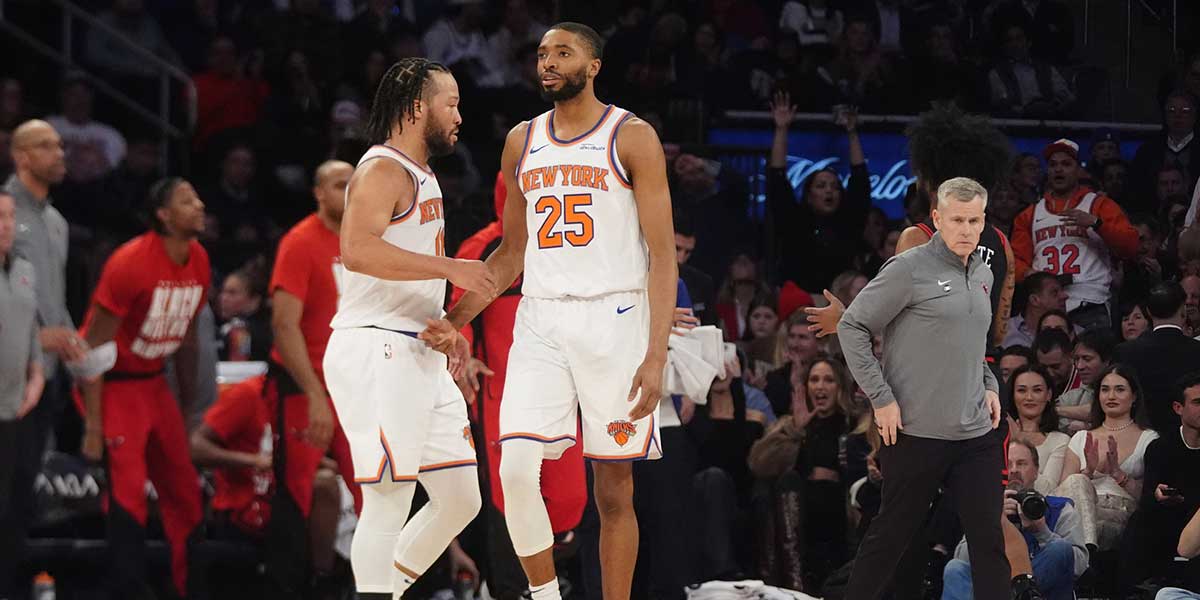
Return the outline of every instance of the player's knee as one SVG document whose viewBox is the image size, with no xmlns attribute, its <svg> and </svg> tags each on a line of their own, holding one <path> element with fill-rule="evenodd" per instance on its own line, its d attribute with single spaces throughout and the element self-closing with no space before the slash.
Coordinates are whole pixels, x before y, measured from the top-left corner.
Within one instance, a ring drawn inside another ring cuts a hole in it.
<svg viewBox="0 0 1200 600">
<path fill-rule="evenodd" d="M 500 479 L 504 494 L 508 497 L 515 493 L 519 495 L 540 489 L 540 455 L 535 459 L 525 455 L 529 453 L 515 450 L 519 445 L 509 443 L 501 456 L 499 471 Z"/>
<path fill-rule="evenodd" d="M 456 524 L 465 527 L 478 515 L 482 505 L 482 498 L 479 488 L 477 484 L 464 487 L 455 497 L 453 504 L 453 518 Z"/>
<path fill-rule="evenodd" d="M 632 510 L 633 484 L 631 466 L 625 463 L 616 463 L 612 464 L 594 463 L 593 468 L 595 477 L 594 494 L 598 511 L 603 514 L 621 513 Z"/>
</svg>

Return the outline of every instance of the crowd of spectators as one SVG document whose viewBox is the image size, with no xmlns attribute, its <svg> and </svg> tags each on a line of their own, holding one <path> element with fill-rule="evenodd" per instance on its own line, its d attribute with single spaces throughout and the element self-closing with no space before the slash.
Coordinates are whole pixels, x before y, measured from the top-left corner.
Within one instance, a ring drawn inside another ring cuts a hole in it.
<svg viewBox="0 0 1200 600">
<path fill-rule="evenodd" d="M 685 585 L 716 579 L 754 579 L 834 599 L 879 501 L 882 482 L 868 403 L 845 366 L 836 337 L 810 332 L 804 308 L 850 303 L 895 253 L 903 229 L 926 219 L 930 205 L 920 190 L 909 190 L 905 221 L 893 221 L 871 203 L 871 157 L 862 149 L 858 113 L 913 114 L 942 101 L 995 116 L 1062 117 L 1083 109 L 1074 44 L 1075 15 L 1059 0 L 954 0 L 622 1 L 584 9 L 541 0 L 278 0 L 274 2 L 116 0 L 80 3 L 139 45 L 191 74 L 197 114 L 186 142 L 164 157 L 157 136 L 101 97 L 83 71 L 15 72 L 0 81 L 0 171 L 9 193 L 0 195 L 0 251 L 7 281 L 24 272 L 5 245 L 26 234 L 31 207 L 50 201 L 62 218 L 42 217 L 56 246 L 29 258 L 37 282 L 59 281 L 54 319 L 41 319 L 40 343 L 50 355 L 71 359 L 71 341 L 108 255 L 150 223 L 136 218 L 155 180 L 185 163 L 207 215 L 201 242 L 212 258 L 213 288 L 197 322 L 204 361 L 267 361 L 274 336 L 271 265 L 281 236 L 312 211 L 322 181 L 316 167 L 334 158 L 353 164 L 366 148 L 361 132 L 375 89 L 390 63 L 417 54 L 450 66 L 463 90 L 462 140 L 454 153 L 431 162 L 445 194 L 447 252 L 493 220 L 493 182 L 504 136 L 512 125 L 550 108 L 538 95 L 535 48 L 547 25 L 570 17 L 597 25 L 608 41 L 597 85 L 599 98 L 631 109 L 655 126 L 666 143 L 682 286 L 700 323 L 720 326 L 740 355 L 728 378 L 714 382 L 705 400 L 677 398 L 672 433 L 686 459 L 670 466 L 689 483 L 678 557 L 651 562 L 637 576 L 637 597 L 682 598 Z M 1199 55 L 1164 76 L 1161 133 L 1145 139 L 1134 156 L 1122 155 L 1118 131 L 1098 128 L 1087 140 L 1059 140 L 1038 153 L 1006 156 L 1006 175 L 989 191 L 988 222 L 1011 240 L 1016 291 L 1006 333 L 993 350 L 1011 435 L 1006 513 L 1020 528 L 1047 598 L 1069 598 L 1078 586 L 1117 598 L 1151 582 L 1199 590 L 1172 558 L 1196 554 L 1200 423 L 1200 229 L 1195 226 L 1200 143 L 1195 141 Z M 245 500 L 261 508 L 271 487 L 270 417 L 243 386 L 219 395 L 211 380 L 186 411 L 194 459 L 224 502 L 232 479 L 253 488 Z M 737 173 L 687 138 L 697 113 L 705 124 L 734 108 L 771 110 L 774 135 L 766 160 L 766 223 L 755 216 L 747 173 Z M 958 525 L 935 506 L 896 583 L 897 597 L 969 597 L 967 550 Z M 353 501 L 341 499 L 334 458 L 326 457 L 312 484 L 314 587 L 331 599 L 346 587 L 346 562 L 336 555 L 338 510 L 353 515 Z M 794 189 L 787 176 L 788 134 L 796 111 L 830 112 L 837 105 L 835 128 L 846 136 L 850 177 L 819 169 Z M 156 101 L 155 73 L 143 58 L 95 28 L 84 35 L 83 68 L 116 83 L 136 100 Z M 37 413 L 40 447 L 78 456 L 83 424 L 69 403 L 69 383 L 50 359 L 45 366 L 46 401 Z M 489 580 L 509 556 L 495 552 L 494 526 L 471 527 L 448 553 L 440 585 L 463 573 Z M 556 522 L 556 552 L 582 598 L 593 590 L 596 554 L 584 548 L 595 519 L 593 506 L 562 533 Z M 1088 246 L 1046 254 L 1040 212 L 1048 212 Z M 1022 489 L 1037 490 L 1051 506 L 1044 517 L 1030 518 L 1013 498 Z M 16 135 L 30 117 L 48 121 L 55 137 Z M 20 397 L 15 412 L 0 409 L 0 429 L 32 411 Z M 0 598 L 15 574 L 12 562 L 0 566 Z M 18 515 L 0 501 L 0 526 Z"/>
</svg>

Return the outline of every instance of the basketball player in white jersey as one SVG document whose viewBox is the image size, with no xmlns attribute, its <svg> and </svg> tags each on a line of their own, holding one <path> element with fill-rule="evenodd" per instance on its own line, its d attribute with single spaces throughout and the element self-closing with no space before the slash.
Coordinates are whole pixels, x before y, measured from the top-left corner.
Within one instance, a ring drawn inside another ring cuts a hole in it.
<svg viewBox="0 0 1200 600">
<path fill-rule="evenodd" d="M 662 147 L 653 129 L 627 111 L 596 100 L 592 84 L 601 66 L 602 40 L 592 28 L 575 23 L 560 23 L 544 34 L 537 54 L 543 94 L 556 108 L 510 130 L 502 156 L 502 170 L 508 192 L 501 246 L 487 259 L 499 289 L 506 289 L 524 269 L 523 296 L 517 315 L 500 416 L 502 455 L 500 470 L 509 531 L 536 600 L 560 598 L 551 552 L 553 535 L 539 488 L 541 460 L 558 456 L 576 440 L 578 410 L 582 410 L 584 456 L 593 461 L 594 493 L 601 522 L 600 552 L 605 600 L 628 600 L 637 552 L 638 529 L 632 504 L 632 461 L 661 457 L 657 414 L 677 286 L 671 208 Z M 449 346 L 457 329 L 475 317 L 492 299 L 485 294 L 467 293 L 442 321 L 433 324 L 422 336 L 435 347 Z"/>
<path fill-rule="evenodd" d="M 407 58 L 393 65 L 380 82 L 367 127 L 375 145 L 364 154 L 347 188 L 347 204 L 341 230 L 341 296 L 324 362 L 329 391 L 350 445 L 357 482 L 362 483 L 363 507 L 352 545 L 351 562 L 360 598 L 397 599 L 439 557 L 454 537 L 474 518 L 480 506 L 475 457 L 464 401 L 447 368 L 447 359 L 415 338 L 429 320 L 442 318 L 446 281 L 490 297 L 497 289 L 488 268 L 478 261 L 463 261 L 445 257 L 442 199 L 437 179 L 427 165 L 428 157 L 451 153 L 460 123 L 458 84 L 445 67 L 421 58 Z M 417 481 L 429 494 L 430 502 L 406 523 Z M 450 339 L 451 368 L 460 368 L 467 351 L 465 339 Z"/>
</svg>

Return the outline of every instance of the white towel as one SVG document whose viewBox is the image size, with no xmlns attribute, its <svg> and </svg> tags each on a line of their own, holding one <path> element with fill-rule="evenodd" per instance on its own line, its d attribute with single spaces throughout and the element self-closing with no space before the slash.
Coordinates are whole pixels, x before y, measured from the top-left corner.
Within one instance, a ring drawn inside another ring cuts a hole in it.
<svg viewBox="0 0 1200 600">
<path fill-rule="evenodd" d="M 713 326 L 702 326 L 687 331 L 682 335 L 672 335 L 669 340 L 668 349 L 668 358 L 664 376 L 664 393 L 684 395 L 697 404 L 705 404 L 707 400 L 707 393 L 714 379 L 726 377 L 727 372 L 726 367 L 729 351 L 720 330 Z"/>
</svg>

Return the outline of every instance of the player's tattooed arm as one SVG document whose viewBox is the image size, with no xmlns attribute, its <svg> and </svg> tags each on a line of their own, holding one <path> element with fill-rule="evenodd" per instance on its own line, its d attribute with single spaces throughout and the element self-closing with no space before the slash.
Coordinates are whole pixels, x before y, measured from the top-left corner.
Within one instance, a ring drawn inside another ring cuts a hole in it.
<svg viewBox="0 0 1200 600">
<path fill-rule="evenodd" d="M 487 259 L 485 263 L 495 278 L 496 293 L 489 295 L 468 291 L 449 312 L 446 317 L 456 331 L 471 322 L 500 292 L 510 288 L 524 269 L 524 256 L 528 235 L 526 227 L 526 200 L 518 184 L 516 171 L 523 154 L 529 122 L 521 122 L 508 133 L 502 155 L 501 166 L 506 196 L 502 217 L 503 233 L 499 246 Z"/>
<path fill-rule="evenodd" d="M 620 126 L 617 137 L 617 152 L 631 179 L 641 229 L 649 251 L 649 262 L 647 290 L 650 307 L 650 323 L 649 342 L 645 357 L 633 380 L 629 396 L 631 402 L 641 390 L 641 397 L 630 413 L 630 419 L 637 420 L 655 411 L 661 398 L 663 373 L 667 355 L 667 347 L 673 321 L 678 285 L 678 270 L 675 254 L 672 208 L 666 173 L 666 162 L 661 143 L 655 131 L 648 123 L 634 117 Z"/>
<path fill-rule="evenodd" d="M 83 455 L 86 459 L 97 462 L 103 458 L 103 437 L 101 396 L 103 391 L 103 379 L 98 377 L 92 380 L 82 380 L 78 382 L 84 406 L 84 433 L 81 449 Z M 93 304 L 92 310 L 85 337 L 88 347 L 94 348 L 113 340 L 121 322 L 121 318 L 98 304 Z"/>
<path fill-rule="evenodd" d="M 465 289 L 489 293 L 494 290 L 494 278 L 481 261 L 464 260 L 424 254 L 405 250 L 383 240 L 383 235 L 393 216 L 411 208 L 417 185 L 410 172 L 398 163 L 390 160 L 372 160 L 357 169 L 351 181 L 340 239 L 342 264 L 346 269 L 382 279 L 397 281 L 448 279 L 454 284 Z"/>
</svg>

